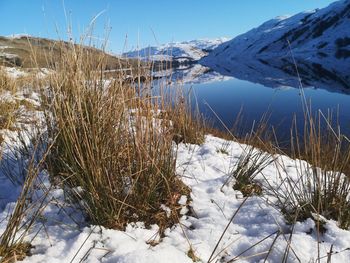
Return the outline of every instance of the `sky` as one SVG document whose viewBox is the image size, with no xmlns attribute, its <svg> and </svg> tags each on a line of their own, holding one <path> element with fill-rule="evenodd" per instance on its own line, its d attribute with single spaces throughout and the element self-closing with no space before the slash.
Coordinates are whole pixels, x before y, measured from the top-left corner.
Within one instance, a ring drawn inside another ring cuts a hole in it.
<svg viewBox="0 0 350 263">
<path fill-rule="evenodd" d="M 71 36 L 77 41 L 83 36 L 94 36 L 90 38 L 97 45 L 108 43 L 108 51 L 118 53 L 134 49 L 138 47 L 143 47 L 176 41 L 182 41 L 205 38 L 227 37 L 231 38 L 247 31 L 274 17 L 282 15 L 292 15 L 302 11 L 325 7 L 335 0 L 0 0 L 0 35 L 5 36 L 16 34 L 28 34 L 40 37 L 66 40 Z M 109 39 L 106 43 L 103 39 Z"/>
</svg>

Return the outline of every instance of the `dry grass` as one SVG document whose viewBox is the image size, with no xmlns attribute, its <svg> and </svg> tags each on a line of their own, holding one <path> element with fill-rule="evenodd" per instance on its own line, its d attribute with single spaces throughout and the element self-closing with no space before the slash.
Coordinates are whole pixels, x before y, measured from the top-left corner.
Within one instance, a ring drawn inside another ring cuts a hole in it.
<svg viewBox="0 0 350 263">
<path fill-rule="evenodd" d="M 281 152 L 273 134 L 268 127 L 268 114 L 264 114 L 260 121 L 254 124 L 249 133 L 243 134 L 239 132 L 240 123 L 237 117 L 236 132 L 221 132 L 205 125 L 205 121 L 198 111 L 191 109 L 189 97 L 181 95 L 171 99 L 161 96 L 152 96 L 149 72 L 140 66 L 131 71 L 119 71 L 108 82 L 105 77 L 112 77 L 104 70 L 111 67 L 110 56 L 96 50 L 65 42 L 45 43 L 40 40 L 25 38 L 29 43 L 32 61 L 22 65 L 38 66 L 45 63 L 56 70 L 42 83 L 23 78 L 16 83 L 0 71 L 0 91 L 7 90 L 12 92 L 22 85 L 48 85 L 47 89 L 41 89 L 48 136 L 48 141 L 34 144 L 33 153 L 27 153 L 28 159 L 23 178 L 12 177 L 13 183 L 23 183 L 23 189 L 5 231 L 0 238 L 0 256 L 9 261 L 21 259 L 30 252 L 30 245 L 24 239 L 43 207 L 29 202 L 32 198 L 33 188 L 44 165 L 49 172 L 52 183 L 62 187 L 68 200 L 83 211 L 91 223 L 111 228 L 122 229 L 130 222 L 143 221 L 146 225 L 159 224 L 161 236 L 165 229 L 178 222 L 180 207 L 177 202 L 181 196 L 189 194 L 189 189 L 176 177 L 176 143 L 202 144 L 207 132 L 250 145 L 244 149 L 228 180 L 234 180 L 234 188 L 241 191 L 245 197 L 263 192 L 262 186 L 256 182 L 255 177 L 274 160 L 270 153 Z M 347 197 L 350 190 L 349 173 L 350 146 L 346 137 L 332 128 L 330 119 L 326 118 L 326 125 L 321 125 L 322 115 L 316 121 L 312 118 L 306 119 L 304 136 L 292 132 L 292 156 L 297 159 L 299 178 L 295 181 L 288 177 L 283 182 L 290 191 L 282 193 L 273 189 L 267 189 L 278 199 L 277 203 L 291 223 L 311 217 L 316 218 L 320 229 L 321 223 L 317 216 L 338 220 L 340 226 L 346 229 L 350 227 L 350 204 Z M 17 118 L 16 111 L 27 102 L 0 103 L 0 129 L 12 127 Z M 191 246 L 187 256 L 197 261 L 195 253 Z M 229 144 L 223 144 L 219 151 L 226 154 Z M 125 75 L 136 71 L 136 76 L 127 81 Z M 23 226 L 23 220 L 30 210 L 31 218 Z M 42 53 L 36 46 L 47 47 L 48 53 Z M 41 146 L 48 143 L 49 147 L 42 151 Z M 240 206 L 229 222 L 230 224 L 241 207 Z M 215 259 L 216 246 L 210 258 Z M 147 80 L 141 86 L 141 77 Z M 37 159 L 38 148 L 42 156 Z M 299 159 L 307 160 L 309 164 L 299 161 Z"/>
<path fill-rule="evenodd" d="M 235 178 L 235 188 L 241 191 L 246 196 L 263 190 L 254 180 L 255 176 L 271 161 L 274 154 L 280 154 L 287 155 L 294 159 L 298 174 L 298 180 L 293 179 L 287 174 L 286 179 L 283 175 L 287 170 L 283 163 L 276 162 L 276 167 L 280 170 L 282 186 L 277 190 L 267 182 L 267 191 L 277 198 L 279 206 L 290 223 L 312 217 L 321 225 L 320 218 L 337 220 L 340 227 L 346 229 L 350 228 L 350 202 L 348 198 L 350 190 L 350 140 L 340 132 L 340 128 L 337 124 L 337 120 L 330 111 L 325 115 L 320 111 L 311 116 L 312 108 L 306 105 L 304 109 L 305 114 L 303 127 L 304 133 L 300 134 L 296 119 L 292 124 L 290 146 L 289 150 L 281 149 L 272 128 L 267 126 L 269 114 L 265 113 L 259 121 L 255 123 L 249 133 L 242 133 L 241 125 L 242 121 L 241 114 L 237 118 L 233 130 L 226 129 L 226 132 L 210 131 L 214 134 L 226 139 L 232 139 L 253 147 L 244 150 L 242 155 L 226 183 Z M 222 148 L 217 150 L 225 153 L 225 144 Z"/>
<path fill-rule="evenodd" d="M 46 116 L 50 138 L 57 138 L 55 143 L 50 153 L 47 165 L 53 179 L 63 185 L 70 200 L 81 207 L 85 212 L 92 223 L 112 228 L 122 229 L 127 223 L 135 221 L 144 221 L 147 225 L 156 223 L 161 227 L 161 232 L 167 227 L 177 221 L 178 207 L 177 202 L 181 195 L 189 193 L 187 189 L 176 176 L 175 171 L 176 153 L 173 146 L 172 140 L 174 136 L 169 120 L 157 118 L 157 113 L 165 110 L 159 107 L 163 103 L 155 103 L 153 98 L 138 96 L 136 87 L 125 86 L 122 79 L 115 79 L 109 82 L 104 82 L 102 70 L 97 72 L 94 67 L 96 57 L 91 57 L 87 54 L 83 54 L 84 50 L 72 45 L 71 49 L 65 50 L 58 64 L 57 72 L 51 76 L 47 100 Z M 98 61 L 98 68 L 104 69 L 105 57 L 101 56 Z M 160 206 L 165 205 L 171 209 L 171 213 L 167 214 Z M 86 58 L 95 59 L 93 62 Z"/>
<path fill-rule="evenodd" d="M 0 236 L 0 252 L 1 262 L 15 262 L 18 260 L 23 260 L 26 256 L 30 254 L 31 244 L 25 240 L 26 237 L 44 207 L 44 202 L 48 193 L 45 191 L 39 196 L 34 194 L 36 189 L 41 187 L 42 182 L 38 178 L 43 168 L 49 147 L 45 148 L 42 139 L 41 135 L 40 137 L 32 137 L 34 145 L 23 144 L 18 150 L 27 151 L 25 155 L 29 157 L 29 159 L 24 158 L 21 160 L 17 160 L 17 165 L 22 167 L 20 172 L 25 172 L 25 173 L 22 183 L 22 190 L 18 198 L 14 209 L 10 212 L 7 225 L 4 231 Z M 17 170 L 13 168 L 11 177 L 15 178 L 20 176 Z M 1 173 L 3 168 L 3 162 L 7 162 L 9 160 L 6 155 L 5 155 L 2 161 L 1 168 Z"/>
<path fill-rule="evenodd" d="M 1 52 L 15 55 L 17 59 L 7 59 L 4 57 L 0 57 L 0 65 L 11 66 L 18 66 L 24 68 L 55 68 L 56 64 L 56 61 L 60 61 L 63 48 L 69 48 L 72 44 L 68 42 L 60 40 L 55 40 L 26 36 L 14 38 L 9 38 L 0 36 L 0 46 L 6 46 Z M 100 50 L 92 47 L 92 43 L 88 43 L 88 45 L 80 48 L 84 49 L 87 53 L 91 53 L 97 57 L 104 55 L 106 60 L 105 69 L 116 69 L 134 67 L 137 62 L 133 60 L 127 60 L 106 54 Z"/>
<path fill-rule="evenodd" d="M 296 132 L 293 135 L 293 154 L 299 159 L 307 160 L 307 162 L 298 161 L 296 163 L 300 179 L 296 182 L 291 180 L 287 181 L 291 190 L 283 209 L 290 219 L 292 217 L 301 220 L 311 217 L 315 218 L 315 214 L 320 215 L 327 219 L 332 219 L 336 220 L 341 228 L 348 229 L 350 226 L 350 202 L 347 197 L 350 191 L 349 165 L 350 157 L 350 142 L 347 137 L 341 134 L 339 129 L 337 131 L 333 127 L 331 118 L 323 116 L 320 111 L 315 117 L 310 117 L 305 124 L 304 134 L 301 139 Z"/>
<path fill-rule="evenodd" d="M 172 125 L 173 139 L 177 144 L 181 142 L 186 143 L 199 145 L 204 143 L 206 127 L 204 117 L 200 114 L 198 109 L 194 110 L 191 108 L 190 99 L 181 95 L 175 98 L 175 106 L 168 110 L 169 115 L 164 118 L 172 120 Z"/>
<path fill-rule="evenodd" d="M 31 111 L 37 110 L 37 107 L 30 101 L 21 95 L 19 97 L 17 93 L 21 93 L 25 94 L 24 90 L 30 91 L 32 92 L 35 85 L 45 80 L 36 77 L 36 72 L 29 73 L 24 76 L 19 77 L 15 78 L 9 76 L 4 69 L 5 68 L 0 67 L 0 130 L 4 129 L 15 130 L 16 128 L 15 126 L 19 119 L 25 122 L 25 114 Z"/>
<path fill-rule="evenodd" d="M 30 255 L 30 249 L 33 247 L 29 244 L 31 243 L 23 242 L 24 243 L 19 243 L 14 245 L 10 247 L 2 246 L 0 246 L 0 256 L 2 257 L 1 262 L 4 263 L 10 263 L 25 260 L 23 259 L 29 255 Z"/>
<path fill-rule="evenodd" d="M 0 90 L 1 92 L 8 91 L 14 91 L 16 88 L 15 80 L 9 77 L 4 68 L 0 67 Z"/>
<path fill-rule="evenodd" d="M 321 232 L 324 222 L 324 218 L 329 219 L 337 220 L 340 227 L 346 229 L 350 229 L 350 201 L 348 197 L 350 190 L 350 140 L 342 134 L 336 118 L 333 118 L 333 113 L 329 112 L 325 116 L 320 110 L 313 115 L 311 104 L 307 102 L 296 62 L 292 51 L 290 47 L 291 56 L 294 62 L 295 68 L 299 82 L 299 86 L 304 116 L 304 131 L 302 135 L 298 134 L 298 128 L 295 120 L 294 127 L 291 131 L 292 155 L 296 158 L 306 160 L 307 163 L 297 160 L 298 179 L 296 181 L 289 178 L 285 181 L 286 187 L 290 191 L 282 194 L 279 191 L 276 195 L 279 204 L 288 219 L 301 220 L 312 217 L 317 222 L 317 230 Z"/>
<path fill-rule="evenodd" d="M 254 179 L 258 174 L 270 164 L 274 161 L 273 157 L 268 153 L 262 151 L 251 146 L 244 147 L 244 149 L 237 163 L 233 169 L 228 180 L 233 179 L 235 180 L 233 187 L 236 190 L 240 190 L 244 196 L 250 196 L 254 194 L 258 195 L 262 195 L 262 186 Z"/>
<path fill-rule="evenodd" d="M 14 102 L 10 102 L 6 101 L 7 102 L 0 102 L 0 110 L 1 114 L 0 119 L 0 129 L 11 129 L 14 125 L 17 115 L 16 113 L 18 109 L 18 104 Z"/>
<path fill-rule="evenodd" d="M 298 174 L 298 180 L 292 179 L 287 173 L 286 177 L 282 176 L 288 169 L 276 159 L 276 167 L 280 170 L 282 186 L 277 190 L 267 182 L 267 187 L 266 191 L 277 197 L 277 203 L 290 223 L 297 221 L 302 221 L 308 218 L 314 218 L 320 228 L 322 228 L 321 218 L 336 220 L 341 228 L 348 229 L 350 225 L 350 204 L 348 197 L 350 190 L 350 140 L 340 132 L 340 128 L 337 124 L 337 118 L 330 112 L 326 115 L 319 111 L 313 117 L 311 108 L 305 108 L 305 115 L 303 127 L 303 134 L 298 133 L 297 121 L 292 122 L 290 150 L 281 149 L 272 128 L 268 126 L 268 114 L 264 114 L 260 121 L 255 123 L 249 133 L 242 133 L 241 118 L 238 114 L 233 130 L 226 129 L 226 132 L 218 132 L 214 129 L 211 133 L 226 139 L 232 139 L 251 146 L 244 150 L 242 155 L 226 183 L 235 178 L 235 188 L 241 191 L 245 196 L 262 191 L 261 186 L 256 183 L 254 177 L 268 165 L 274 154 L 280 154 L 287 155 L 294 159 Z M 225 144 L 217 152 L 225 152 Z"/>
<path fill-rule="evenodd" d="M 16 111 L 19 107 L 12 102 L 7 101 L 4 97 L 3 99 L 3 97 L 6 92 L 13 92 L 16 88 L 15 82 L 13 79 L 9 78 L 6 72 L 0 67 L 0 130 L 4 129 L 8 129 L 13 126 L 14 121 L 16 117 Z M 4 139 L 0 134 L 0 143 L 1 145 Z"/>
<path fill-rule="evenodd" d="M 23 147 L 9 152 L 2 161 L 3 172 L 15 184 L 23 185 L 23 189 L 9 218 L 7 227 L 0 237 L 0 256 L 5 263 L 23 259 L 30 251 L 31 245 L 24 239 L 42 210 L 45 197 L 33 203 L 33 188 L 37 183 L 37 178 L 44 167 L 49 171 L 53 183 L 62 186 L 69 201 L 83 210 L 90 222 L 112 228 L 123 229 L 128 222 L 143 221 L 147 225 L 158 223 L 161 236 L 165 229 L 178 221 L 180 208 L 178 201 L 181 196 L 189 194 L 189 190 L 175 175 L 176 149 L 173 142 L 180 130 L 189 139 L 188 131 L 194 132 L 191 137 L 199 133 L 189 125 L 199 124 L 192 120 L 192 115 L 185 116 L 189 111 L 184 104 L 177 109 L 162 97 L 143 96 L 139 91 L 141 75 L 150 74 L 144 68 L 136 69 L 137 75 L 132 82 L 125 81 L 127 71 L 121 71 L 112 79 L 107 82 L 105 70 L 108 66 L 109 56 L 81 46 L 64 43 L 60 46 L 60 56 L 56 58 L 54 72 L 43 81 L 39 80 L 34 73 L 14 80 L 1 71 L 0 77 L 1 91 L 8 91 L 12 94 L 25 87 L 36 87 L 41 93 L 42 107 L 46 118 L 47 132 L 36 146 L 29 147 L 24 139 L 17 139 Z M 19 109 L 39 110 L 25 100 L 15 100 L 0 102 L 1 114 L 1 129 L 10 129 L 18 120 Z M 50 143 L 46 153 L 36 154 L 37 149 Z M 10 169 L 17 161 L 23 160 L 23 165 L 17 169 Z M 40 131 L 39 123 L 29 123 Z M 35 65 L 41 64 L 32 58 Z M 30 213 L 30 218 L 23 222 Z M 142 89 L 148 89 L 145 84 Z M 35 139 L 29 136 L 31 142 Z"/>
</svg>

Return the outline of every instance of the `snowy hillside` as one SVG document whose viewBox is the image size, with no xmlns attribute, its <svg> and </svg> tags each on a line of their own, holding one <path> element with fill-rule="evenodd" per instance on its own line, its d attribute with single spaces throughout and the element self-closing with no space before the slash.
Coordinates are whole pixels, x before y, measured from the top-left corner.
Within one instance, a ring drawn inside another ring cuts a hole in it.
<svg viewBox="0 0 350 263">
<path fill-rule="evenodd" d="M 342 1 L 338 1 L 323 9 L 300 13 L 294 16 L 288 17 L 279 17 L 271 20 L 237 37 L 230 41 L 219 46 L 206 57 L 199 62 L 212 68 L 223 67 L 229 69 L 236 68 L 239 60 L 245 61 L 261 59 L 268 62 L 272 58 L 282 58 L 292 62 L 291 49 L 298 63 L 309 63 L 315 72 L 322 67 L 321 71 L 327 75 L 338 75 L 345 76 L 349 75 L 350 69 L 350 37 L 349 33 L 350 23 L 350 0 Z M 345 77 L 345 82 L 349 82 L 349 78 Z"/>
<path fill-rule="evenodd" d="M 146 60 L 150 59 L 153 60 L 169 60 L 173 59 L 179 62 L 190 61 L 195 61 L 209 54 L 210 50 L 211 51 L 221 44 L 229 40 L 230 39 L 224 38 L 218 38 L 211 40 L 207 39 L 187 41 L 188 42 L 179 42 L 164 44 L 157 47 L 153 46 L 147 47 L 142 49 L 129 52 L 122 54 L 128 57 L 145 59 Z"/>
</svg>

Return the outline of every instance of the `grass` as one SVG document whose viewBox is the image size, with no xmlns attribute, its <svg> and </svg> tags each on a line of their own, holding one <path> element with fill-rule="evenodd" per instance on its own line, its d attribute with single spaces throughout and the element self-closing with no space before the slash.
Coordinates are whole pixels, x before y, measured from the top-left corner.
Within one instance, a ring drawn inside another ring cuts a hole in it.
<svg viewBox="0 0 350 263">
<path fill-rule="evenodd" d="M 0 120 L 0 129 L 5 129 L 11 126 L 13 122 L 14 116 L 14 111 L 18 108 L 13 103 L 6 100 L 3 97 L 0 97 L 0 113 L 1 111 Z M 0 69 L 0 91 L 2 96 L 6 92 L 15 90 L 15 81 L 9 77 L 8 76 L 6 72 L 1 68 Z"/>
<path fill-rule="evenodd" d="M 28 75 L 15 78 L 8 75 L 4 69 L 5 68 L 0 67 L 0 130 L 5 129 L 16 130 L 16 123 L 18 123 L 19 119 L 23 122 L 26 117 L 25 114 L 29 112 L 37 111 L 37 108 L 31 101 L 26 99 L 24 90 L 33 91 L 33 87 L 37 84 L 42 81 L 36 77 L 37 72 L 35 70 L 31 73 L 27 73 Z"/>
<path fill-rule="evenodd" d="M 0 129 L 11 129 L 12 126 L 13 128 L 16 118 L 16 113 L 18 109 L 18 104 L 14 102 L 11 102 L 8 101 L 0 103 L 0 112 L 2 113 L 0 117 Z"/>
<path fill-rule="evenodd" d="M 2 263 L 7 263 L 21 261 L 25 259 L 29 254 L 30 256 L 30 250 L 32 247 L 29 242 L 25 242 L 23 243 L 19 243 L 14 245 L 10 247 L 2 246 L 0 246 L 0 255 L 2 258 Z"/>
<path fill-rule="evenodd" d="M 240 133 L 241 122 L 240 113 L 231 132 L 228 128 L 226 133 L 217 135 L 226 139 L 230 137 L 239 142 L 250 145 L 242 154 L 225 184 L 234 180 L 234 188 L 241 191 L 245 197 L 254 193 L 261 192 L 265 190 L 277 198 L 277 204 L 285 215 L 288 222 L 293 224 L 297 221 L 302 221 L 308 218 L 314 218 L 319 227 L 323 225 L 321 218 L 336 220 L 341 228 L 350 229 L 350 202 L 347 197 L 350 191 L 350 140 L 340 132 L 340 128 L 337 124 L 337 119 L 330 111 L 326 115 L 319 111 L 312 115 L 312 108 L 303 100 L 304 113 L 303 134 L 299 134 L 296 119 L 292 122 L 290 145 L 291 149 L 281 149 L 272 128 L 268 127 L 268 114 L 263 114 L 261 120 L 253 125 L 250 133 Z M 266 181 L 266 186 L 258 185 L 254 179 L 270 162 L 274 162 L 279 172 L 282 185 L 277 189 Z M 285 171 L 289 170 L 276 158 L 272 158 L 275 153 L 289 156 L 294 159 L 296 169 L 298 175 L 296 179 L 292 177 Z M 226 152 L 224 144 L 218 152 Z"/>
<path fill-rule="evenodd" d="M 235 180 L 233 187 L 236 190 L 240 190 L 244 196 L 250 196 L 254 194 L 258 195 L 262 195 L 262 186 L 254 179 L 258 174 L 270 164 L 274 161 L 273 157 L 268 153 L 262 151 L 248 145 L 243 151 L 236 165 L 231 173 L 230 178 L 234 178 Z"/>
<path fill-rule="evenodd" d="M 108 68 L 108 56 L 101 52 L 97 56 L 93 49 L 64 43 L 60 48 L 60 56 L 55 65 L 55 71 L 43 82 L 31 77 L 13 80 L 4 73 L 0 75 L 1 91 L 8 91 L 12 94 L 24 86 L 36 86 L 41 93 L 42 110 L 45 116 L 47 128 L 44 145 L 52 143 L 42 158 L 37 159 L 37 154 L 23 153 L 31 149 L 26 144 L 27 140 L 19 140 L 23 147 L 12 151 L 28 157 L 18 171 L 7 169 L 4 174 L 15 184 L 23 185 L 23 189 L 16 203 L 15 209 L 9 216 L 8 224 L 0 239 L 0 256 L 3 261 L 21 260 L 30 253 L 30 244 L 24 239 L 43 208 L 43 203 L 37 204 L 32 203 L 33 188 L 40 171 L 45 167 L 50 173 L 52 183 L 56 183 L 63 188 L 68 201 L 84 211 L 88 222 L 112 228 L 123 229 L 129 222 L 144 221 L 147 226 L 156 223 L 160 226 L 159 234 L 162 236 L 165 229 L 178 222 L 181 206 L 177 203 L 182 195 L 189 195 L 189 190 L 175 174 L 176 152 L 173 141 L 180 130 L 187 141 L 189 132 L 196 131 L 189 126 L 196 122 L 184 115 L 189 112 L 185 105 L 179 108 L 171 106 L 162 98 L 140 96 L 137 86 L 140 81 L 124 82 L 126 72 L 121 72 L 110 81 L 106 81 L 105 69 Z M 25 100 L 1 101 L 2 122 L 1 129 L 15 127 L 19 120 L 17 114 L 21 107 L 33 110 L 39 110 Z M 2 170 L 5 162 L 9 163 L 8 168 L 15 163 L 16 155 L 10 156 L 11 150 L 2 161 Z M 28 214 L 32 215 L 24 225 L 23 220 Z M 40 130 L 39 123 L 29 123 Z M 164 207 L 170 208 L 170 215 Z M 145 72 L 143 68 L 135 72 Z"/>
<path fill-rule="evenodd" d="M 298 175 L 297 181 L 289 178 L 284 183 L 288 193 L 283 193 L 273 190 L 278 201 L 280 207 L 289 221 L 304 220 L 311 217 L 316 221 L 317 231 L 322 233 L 324 222 L 323 218 L 336 220 L 341 228 L 346 229 L 350 229 L 350 201 L 348 197 L 350 190 L 350 140 L 342 134 L 340 128 L 337 124 L 337 118 L 333 118 L 333 113 L 329 111 L 326 115 L 320 110 L 313 116 L 311 104 L 306 100 L 302 83 L 292 50 L 290 49 L 291 55 L 294 62 L 297 75 L 299 82 L 299 86 L 304 115 L 304 131 L 302 135 L 298 134 L 298 128 L 295 119 L 293 128 L 291 130 L 292 155 L 297 159 L 296 164 Z M 307 162 L 299 161 L 306 160 Z"/>
<path fill-rule="evenodd" d="M 63 53 L 56 72 L 51 76 L 48 93 L 46 113 L 49 136 L 56 139 L 49 156 L 47 164 L 51 176 L 61 183 L 70 201 L 79 206 L 87 215 L 91 223 L 102 225 L 109 228 L 123 229 L 128 222 L 143 221 L 148 225 L 156 223 L 160 226 L 161 232 L 167 227 L 178 221 L 177 200 L 184 194 L 188 194 L 188 190 L 177 177 L 175 172 L 176 154 L 172 141 L 174 133 L 169 120 L 157 118 L 157 113 L 166 110 L 160 107 L 161 103 L 154 103 L 154 98 L 138 96 L 136 87 L 126 87 L 120 79 L 115 79 L 109 82 L 104 82 L 102 71 L 96 71 L 92 62 L 85 57 L 92 59 L 89 55 L 82 56 L 84 50 L 72 46 L 72 48 Z M 99 58 L 98 68 L 104 68 L 105 56 Z M 170 216 L 160 207 L 165 204 L 172 211 Z"/>
<path fill-rule="evenodd" d="M 36 220 L 40 216 L 41 212 L 44 207 L 44 202 L 48 193 L 47 191 L 43 191 L 42 195 L 35 194 L 35 189 L 41 188 L 46 189 L 40 185 L 43 183 L 38 179 L 43 168 L 49 146 L 47 149 L 43 148 L 42 138 L 38 137 L 34 145 L 26 145 L 25 149 L 29 151 L 25 154 L 30 158 L 17 161 L 21 163 L 22 170 L 19 172 L 25 171 L 25 175 L 21 184 L 22 188 L 21 192 L 16 202 L 14 209 L 9 213 L 8 222 L 4 231 L 0 236 L 0 252 L 1 262 L 14 262 L 18 260 L 23 260 L 28 255 L 30 255 L 31 243 L 25 240 Z M 19 175 L 16 170 L 12 170 L 12 177 L 14 178 Z M 3 162 L 8 160 L 5 154 Z M 1 166 L 1 173 L 2 171 L 3 164 Z"/>
<path fill-rule="evenodd" d="M 311 217 L 315 220 L 319 231 L 324 227 L 322 218 L 337 220 L 341 228 L 350 229 L 350 204 L 347 197 L 350 190 L 349 174 L 350 148 L 348 139 L 332 126 L 332 117 L 324 117 L 320 112 L 317 118 L 307 115 L 303 136 L 296 133 L 297 127 L 292 131 L 292 148 L 289 154 L 295 159 L 298 175 L 296 180 L 288 176 L 282 179 L 285 191 L 271 187 L 266 188 L 255 179 L 272 161 L 282 170 L 280 176 L 287 169 L 270 154 L 281 153 L 273 133 L 268 131 L 268 114 L 264 114 L 260 121 L 256 122 L 249 133 L 243 134 L 238 131 L 223 133 L 209 127 L 197 109 L 192 109 L 189 96 L 181 94 L 173 98 L 152 95 L 150 82 L 146 81 L 141 85 L 145 94 L 140 92 L 141 80 L 146 74 L 146 80 L 151 80 L 150 72 L 141 65 L 127 72 L 120 71 L 108 80 L 105 70 L 111 68 L 110 56 L 90 48 L 64 42 L 53 42 L 31 38 L 13 40 L 13 51 L 20 50 L 24 42 L 30 43 L 32 62 L 26 61 L 22 66 L 40 66 L 46 63 L 56 70 L 42 83 L 38 82 L 29 85 L 46 85 L 41 88 L 42 107 L 45 117 L 47 132 L 45 139 L 50 145 L 39 160 L 27 149 L 28 163 L 21 169 L 25 172 L 23 178 L 8 176 L 14 183 L 23 184 L 23 190 L 10 217 L 6 230 L 0 237 L 0 255 L 4 260 L 23 259 L 30 251 L 30 244 L 24 239 L 41 211 L 43 205 L 34 206 L 29 201 L 41 170 L 45 168 L 49 171 L 51 182 L 64 190 L 67 201 L 83 211 L 89 223 L 122 230 L 130 222 L 143 221 L 146 225 L 157 224 L 160 228 L 159 233 L 162 237 L 165 229 L 179 222 L 179 208 L 178 201 L 182 195 L 189 195 L 190 191 L 176 175 L 176 143 L 203 144 L 207 132 L 250 145 L 244 148 L 226 183 L 232 182 L 233 188 L 241 191 L 246 198 L 255 194 L 260 194 L 265 190 L 276 197 L 278 206 L 291 224 Z M 17 114 L 20 107 L 35 110 L 26 100 L 9 102 L 0 101 L 0 129 L 11 129 L 18 120 Z M 19 87 L 31 82 L 30 77 L 14 81 L 0 70 L 0 90 L 13 92 Z M 226 142 L 218 149 L 218 153 L 228 154 L 230 143 Z M 226 231 L 226 227 L 208 261 L 215 260 L 217 247 Z M 191 245 L 187 255 L 194 261 L 199 260 Z M 30 213 L 33 217 L 23 226 L 23 220 Z M 47 49 L 48 53 L 42 53 L 36 46 Z M 241 126 L 238 116 L 236 124 L 237 130 Z M 137 73 L 126 82 L 128 74 Z M 241 206 L 229 221 L 228 228 Z M 41 146 L 35 143 L 34 152 Z M 164 207 L 170 209 L 170 214 L 165 211 Z M 118 62 L 120 67 L 126 65 Z"/>
<path fill-rule="evenodd" d="M 1 67 L 0 68 L 0 89 L 2 92 L 7 91 L 11 91 L 15 90 L 16 86 L 15 84 L 15 80 L 9 77 L 5 70 Z"/>
<path fill-rule="evenodd" d="M 295 164 L 298 175 L 296 179 L 288 177 L 283 182 L 283 191 L 272 190 L 277 198 L 279 207 L 281 208 L 289 222 L 298 221 L 302 221 L 308 218 L 314 218 L 317 223 L 319 228 L 322 228 L 323 222 L 322 218 L 336 220 L 341 228 L 346 229 L 350 228 L 350 202 L 347 197 L 350 191 L 350 183 L 348 169 L 350 158 L 350 144 L 347 138 L 339 133 L 335 133 L 329 118 L 324 119 L 322 113 L 319 113 L 317 119 L 312 118 L 304 124 L 306 125 L 302 138 L 294 133 L 293 140 L 293 155 L 299 158 L 295 160 Z M 282 167 L 281 170 L 287 169 L 279 162 L 276 167 Z M 320 127 L 325 124 L 325 128 Z"/>
<path fill-rule="evenodd" d="M 14 38 L 9 38 L 0 36 L 0 46 L 6 46 L 1 52 L 15 55 L 17 59 L 7 59 L 4 57 L 0 57 L 0 65 L 11 66 L 15 66 L 29 69 L 30 68 L 55 68 L 55 62 L 60 60 L 63 48 L 69 48 L 73 43 L 61 40 L 54 40 L 29 36 L 25 36 Z M 120 59 L 120 58 L 107 54 L 103 51 L 93 47 L 94 43 L 90 43 L 86 41 L 86 45 L 82 47 L 83 49 L 97 57 L 102 55 L 105 56 L 106 61 L 105 65 L 107 69 L 117 69 L 134 67 L 138 61 L 132 60 Z"/>
<path fill-rule="evenodd" d="M 173 139 L 177 144 L 182 142 L 184 143 L 195 144 L 199 145 L 204 143 L 205 137 L 205 131 L 206 129 L 204 117 L 200 114 L 198 108 L 197 110 L 193 110 L 190 105 L 190 99 L 182 96 L 179 98 L 177 98 L 176 105 L 169 110 L 169 115 L 167 118 L 171 120 L 173 125 L 172 124 Z"/>
</svg>

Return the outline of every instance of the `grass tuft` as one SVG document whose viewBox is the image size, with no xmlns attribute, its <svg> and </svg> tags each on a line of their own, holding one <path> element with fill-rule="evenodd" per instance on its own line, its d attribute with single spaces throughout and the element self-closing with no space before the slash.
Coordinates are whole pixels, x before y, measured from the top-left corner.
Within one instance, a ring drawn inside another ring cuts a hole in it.
<svg viewBox="0 0 350 263">
<path fill-rule="evenodd" d="M 128 222 L 143 221 L 147 225 L 158 223 L 161 231 L 178 221 L 177 200 L 189 191 L 177 177 L 175 172 L 176 152 L 172 141 L 174 133 L 168 120 L 158 118 L 158 113 L 166 110 L 157 102 L 158 98 L 140 96 L 136 87 L 125 85 L 122 79 L 104 80 L 103 71 L 95 68 L 104 69 L 105 57 L 96 57 L 79 48 L 73 46 L 63 52 L 61 60 L 57 62 L 57 72 L 51 75 L 48 93 L 46 95 L 46 117 L 50 138 L 56 138 L 55 143 L 50 153 L 47 165 L 53 180 L 61 184 L 71 202 L 83 209 L 91 223 L 111 228 L 123 229 Z M 171 213 L 164 212 L 163 206 L 168 207 Z"/>
<path fill-rule="evenodd" d="M 27 242 L 23 242 L 23 243 L 16 244 L 12 246 L 8 247 L 2 246 L 0 244 L 0 252 L 1 262 L 4 263 L 8 263 L 20 261 L 24 260 L 25 258 L 26 257 L 31 255 L 30 251 L 32 248 L 31 244 Z"/>
<path fill-rule="evenodd" d="M 341 134 L 339 129 L 334 129 L 331 118 L 324 116 L 320 111 L 315 117 L 311 117 L 305 121 L 304 128 L 304 134 L 300 136 L 292 130 L 292 153 L 295 158 L 295 164 L 297 172 L 297 178 L 288 177 L 282 181 L 281 190 L 274 190 L 270 189 L 278 200 L 278 205 L 286 216 L 287 220 L 292 223 L 296 220 L 302 221 L 308 218 L 314 218 L 317 223 L 319 231 L 325 223 L 320 218 L 337 220 L 340 228 L 349 229 L 350 225 L 350 201 L 348 197 L 350 190 L 349 166 L 350 156 L 350 142 L 347 137 Z M 277 164 L 277 167 L 281 167 L 284 171 L 288 170 L 281 164 Z"/>
<path fill-rule="evenodd" d="M 234 183 L 233 188 L 242 192 L 243 196 L 260 195 L 262 194 L 262 187 L 255 179 L 258 174 L 270 164 L 273 162 L 273 158 L 270 154 L 257 149 L 251 146 L 247 146 L 243 151 L 236 165 L 230 175 L 229 180 L 234 178 Z"/>
</svg>

